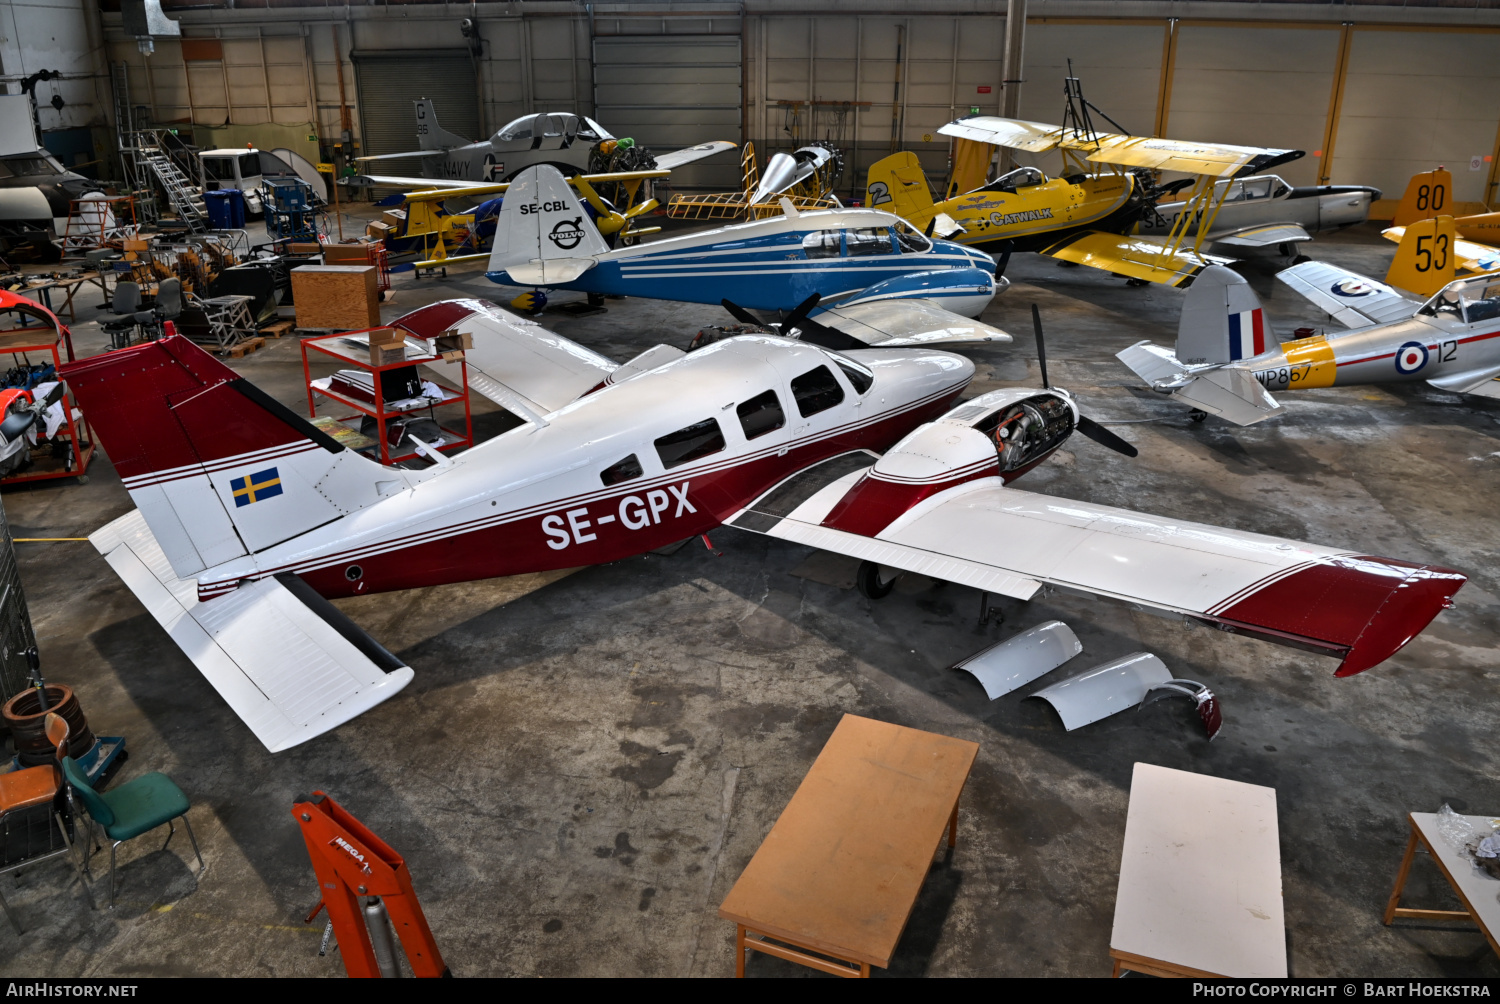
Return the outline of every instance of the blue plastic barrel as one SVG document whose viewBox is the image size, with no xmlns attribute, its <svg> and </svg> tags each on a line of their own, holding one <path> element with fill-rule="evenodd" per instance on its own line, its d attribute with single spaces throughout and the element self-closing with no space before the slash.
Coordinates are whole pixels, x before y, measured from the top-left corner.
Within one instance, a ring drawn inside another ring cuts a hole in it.
<svg viewBox="0 0 1500 1004">
<path fill-rule="evenodd" d="M 246 220 L 246 206 L 243 192 L 237 188 L 226 189 L 230 208 L 228 229 L 244 229 Z"/>
<path fill-rule="evenodd" d="M 233 229 L 231 222 L 231 209 L 230 200 L 231 190 L 220 189 L 205 192 L 204 197 L 206 209 L 211 228 L 219 230 Z"/>
</svg>

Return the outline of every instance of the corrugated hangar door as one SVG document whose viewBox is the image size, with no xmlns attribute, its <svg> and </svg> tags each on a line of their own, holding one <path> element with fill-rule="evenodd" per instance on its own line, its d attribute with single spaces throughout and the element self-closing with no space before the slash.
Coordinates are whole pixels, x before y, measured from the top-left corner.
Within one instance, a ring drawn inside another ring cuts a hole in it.
<svg viewBox="0 0 1500 1004">
<path fill-rule="evenodd" d="M 432 99 L 439 124 L 445 130 L 473 141 L 482 139 L 474 70 L 467 49 L 445 50 L 403 50 L 399 52 L 353 52 L 363 154 L 372 155 L 418 150 L 413 101 L 423 98 Z M 382 173 L 417 173 L 421 162 L 414 160 L 389 163 Z"/>
<path fill-rule="evenodd" d="M 711 140 L 740 141 L 742 104 L 741 81 L 741 38 L 737 35 L 625 35 L 594 37 L 596 118 L 615 137 L 631 137 L 659 154 Z M 740 187 L 738 156 L 730 151 L 674 171 L 670 183 L 676 189 L 734 190 Z"/>
</svg>

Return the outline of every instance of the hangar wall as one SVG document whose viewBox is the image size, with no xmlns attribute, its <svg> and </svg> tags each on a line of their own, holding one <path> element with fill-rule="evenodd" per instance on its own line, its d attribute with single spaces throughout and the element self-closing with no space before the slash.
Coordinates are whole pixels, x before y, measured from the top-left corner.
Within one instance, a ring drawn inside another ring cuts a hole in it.
<svg viewBox="0 0 1500 1004">
<path fill-rule="evenodd" d="M 363 121 L 400 122 L 423 87 L 420 73 L 401 74 L 376 92 L 359 84 L 355 62 L 372 57 L 419 60 L 421 51 L 453 51 L 443 70 L 475 88 L 476 139 L 520 113 L 548 108 L 600 109 L 605 127 L 662 150 L 694 138 L 752 139 L 763 154 L 828 135 L 852 152 L 843 189 L 858 192 L 867 166 L 896 147 L 916 150 L 937 183 L 947 173 L 947 146 L 935 129 L 972 108 L 995 114 L 1000 104 L 1004 0 L 954 0 L 909 17 L 895 0 L 864 0 L 857 10 L 826 0 L 577 4 L 560 0 L 500 3 L 172 10 L 183 24 L 184 42 L 164 41 L 148 60 L 120 33 L 118 15 L 105 14 L 110 60 L 127 63 L 136 104 L 149 104 L 158 120 L 246 126 L 266 122 L 309 125 L 325 142 L 337 139 L 340 117 L 334 30 L 356 136 Z M 1281 170 L 1293 182 L 1369 183 L 1397 196 L 1411 172 L 1441 162 L 1453 169 L 1458 201 L 1494 200 L 1500 134 L 1500 10 L 1426 5 L 1169 3 L 1152 0 L 1031 0 L 1022 116 L 1056 122 L 1069 58 L 1091 101 L 1129 131 L 1305 149 L 1309 156 Z M 727 156 L 676 179 L 684 187 L 723 187 L 738 173 Z M 478 19 L 483 54 L 469 59 L 457 23 L 470 15 Z M 399 140 L 399 129 L 371 130 L 367 153 Z"/>
</svg>

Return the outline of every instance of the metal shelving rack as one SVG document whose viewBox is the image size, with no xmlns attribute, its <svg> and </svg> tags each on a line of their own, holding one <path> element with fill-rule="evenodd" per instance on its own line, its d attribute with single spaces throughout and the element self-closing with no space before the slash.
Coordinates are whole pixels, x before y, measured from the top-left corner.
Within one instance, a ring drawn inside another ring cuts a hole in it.
<svg viewBox="0 0 1500 1004">
<path fill-rule="evenodd" d="M 375 419 L 378 433 L 378 458 L 383 465 L 391 465 L 423 456 L 416 450 L 392 453 L 387 424 L 390 419 L 410 416 L 424 409 L 387 410 L 380 373 L 438 362 L 442 357 L 434 351 L 422 356 L 408 356 L 403 360 L 378 366 L 372 364 L 367 345 L 349 343 L 355 336 L 366 335 L 374 328 L 304 338 L 301 343 L 310 417 L 317 417 L 317 404 L 320 397 L 352 410 L 353 414 L 337 416 L 338 422 L 361 416 Z M 458 392 L 443 388 L 445 395 L 442 400 L 432 402 L 424 411 L 438 423 L 446 441 L 435 449 L 443 453 L 459 451 L 473 446 L 472 420 L 466 362 L 460 357 L 451 364 L 458 367 Z M 317 386 L 311 374 L 310 352 L 326 356 L 349 368 L 358 368 L 371 373 L 374 401 L 367 402 L 325 386 Z M 436 409 L 454 407 L 461 404 L 463 408 L 463 433 L 435 418 Z M 406 337 L 432 342 L 406 331 Z"/>
</svg>

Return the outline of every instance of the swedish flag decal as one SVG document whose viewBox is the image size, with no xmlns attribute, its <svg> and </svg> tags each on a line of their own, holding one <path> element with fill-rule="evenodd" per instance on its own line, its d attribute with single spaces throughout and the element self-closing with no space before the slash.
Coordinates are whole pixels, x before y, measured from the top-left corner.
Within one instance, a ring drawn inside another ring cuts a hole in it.
<svg viewBox="0 0 1500 1004">
<path fill-rule="evenodd" d="M 277 468 L 273 467 L 266 470 L 231 480 L 230 484 L 235 502 L 237 508 L 283 494 L 282 484 Z"/>
</svg>

